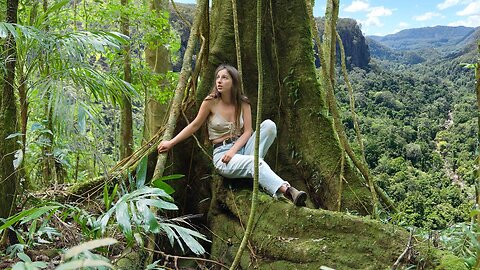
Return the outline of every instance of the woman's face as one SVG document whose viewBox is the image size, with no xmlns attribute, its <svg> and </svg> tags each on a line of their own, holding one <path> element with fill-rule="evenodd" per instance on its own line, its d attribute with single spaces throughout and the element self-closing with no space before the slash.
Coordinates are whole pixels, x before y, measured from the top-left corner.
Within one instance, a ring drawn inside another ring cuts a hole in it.
<svg viewBox="0 0 480 270">
<path fill-rule="evenodd" d="M 217 73 L 216 82 L 216 87 L 219 92 L 223 94 L 225 92 L 230 92 L 232 87 L 232 78 L 226 69 L 222 69 Z"/>
</svg>

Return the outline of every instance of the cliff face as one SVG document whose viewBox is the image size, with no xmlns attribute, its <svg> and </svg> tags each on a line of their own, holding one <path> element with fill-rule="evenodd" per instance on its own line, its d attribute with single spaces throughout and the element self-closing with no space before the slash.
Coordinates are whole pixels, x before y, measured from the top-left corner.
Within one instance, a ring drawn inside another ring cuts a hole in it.
<svg viewBox="0 0 480 270">
<path fill-rule="evenodd" d="M 345 50 L 347 67 L 350 68 L 354 66 L 364 69 L 368 68 L 368 66 L 370 59 L 370 53 L 369 48 L 366 42 L 365 36 L 363 35 L 359 26 L 355 20 L 346 18 L 339 20 L 337 26 L 337 30 L 342 40 Z M 337 54 L 339 54 L 338 47 L 337 49 Z"/>
<path fill-rule="evenodd" d="M 346 64 L 348 69 L 354 66 L 364 69 L 368 69 L 370 58 L 370 52 L 365 37 L 361 31 L 360 27 L 354 19 L 344 18 L 340 18 L 337 23 L 337 30 L 342 40 L 345 51 Z M 322 38 L 324 26 L 323 18 L 317 18 L 317 24 L 319 31 L 320 37 Z M 337 60 L 340 64 L 340 50 L 338 45 L 337 47 Z M 317 58 L 316 63 L 317 67 L 320 67 L 319 62 Z"/>
</svg>

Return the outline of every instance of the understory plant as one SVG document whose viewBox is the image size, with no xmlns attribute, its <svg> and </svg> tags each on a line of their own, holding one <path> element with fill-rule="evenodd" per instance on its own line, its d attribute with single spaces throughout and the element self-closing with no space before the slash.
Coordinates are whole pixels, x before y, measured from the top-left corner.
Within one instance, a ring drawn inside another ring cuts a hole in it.
<svg viewBox="0 0 480 270">
<path fill-rule="evenodd" d="M 124 185 L 109 187 L 105 186 L 103 194 L 103 206 L 99 214 L 94 214 L 92 210 L 86 210 L 84 206 L 67 203 L 61 203 L 53 201 L 41 202 L 6 219 L 0 227 L 0 234 L 5 230 L 10 230 L 15 233 L 18 244 L 10 245 L 6 253 L 11 257 L 17 256 L 22 260 L 17 267 L 39 267 L 43 264 L 33 265 L 31 260 L 24 254 L 27 249 L 31 249 L 46 244 L 51 245 L 63 237 L 60 226 L 70 226 L 74 223 L 82 235 L 82 240 L 96 240 L 104 237 L 113 236 L 118 239 L 127 239 L 121 244 L 143 248 L 143 239 L 149 234 L 159 234 L 166 237 L 172 246 L 177 245 L 184 252 L 190 251 L 198 255 L 205 253 L 205 249 L 201 245 L 200 240 L 209 241 L 204 235 L 191 228 L 189 217 L 167 218 L 166 211 L 179 210 L 172 198 L 167 192 L 160 188 L 145 185 L 146 165 L 146 158 L 140 162 L 135 173 L 135 177 L 130 176 L 130 187 L 134 186 L 130 192 Z M 164 181 L 182 177 L 178 175 L 165 177 L 154 182 L 163 186 L 168 185 Z M 93 256 L 82 258 L 98 260 L 98 258 Z M 104 263 L 109 261 L 100 258 Z M 33 268 L 17 268 L 21 269 L 35 269 Z M 169 189 L 170 194 L 175 190 Z M 82 256 L 90 253 L 86 252 Z M 104 267 L 109 267 L 105 263 Z"/>
</svg>

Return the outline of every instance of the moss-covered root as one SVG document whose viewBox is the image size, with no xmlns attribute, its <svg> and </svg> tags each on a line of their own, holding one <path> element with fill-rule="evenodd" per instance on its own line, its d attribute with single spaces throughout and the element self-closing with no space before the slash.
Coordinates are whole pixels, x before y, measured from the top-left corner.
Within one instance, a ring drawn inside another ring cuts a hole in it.
<svg viewBox="0 0 480 270">
<path fill-rule="evenodd" d="M 250 243 L 252 247 L 250 254 L 245 253 L 240 264 L 243 269 L 252 269 L 256 267 L 260 269 L 318 269 L 322 266 L 326 266 L 336 269 L 389 269 L 403 251 L 408 241 L 409 236 L 406 231 L 398 227 L 361 217 L 323 210 L 296 207 L 282 200 L 273 200 L 263 192 L 259 197 L 259 203 L 257 217 Z M 212 257 L 229 265 L 243 235 L 243 229 L 239 222 L 246 223 L 250 202 L 250 191 L 244 190 L 237 192 L 226 192 L 220 198 L 226 208 L 212 217 L 211 224 L 215 236 L 212 247 Z M 461 260 L 455 260 L 455 256 L 445 260 L 433 250 L 426 252 L 420 247 L 420 255 L 416 257 L 429 265 L 441 264 L 438 269 L 464 269 Z"/>
</svg>

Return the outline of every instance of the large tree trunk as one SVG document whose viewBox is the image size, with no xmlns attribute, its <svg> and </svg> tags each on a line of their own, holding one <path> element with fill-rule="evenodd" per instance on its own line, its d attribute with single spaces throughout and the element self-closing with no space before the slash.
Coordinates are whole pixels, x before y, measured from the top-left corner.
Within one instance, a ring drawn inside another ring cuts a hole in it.
<svg viewBox="0 0 480 270">
<path fill-rule="evenodd" d="M 16 146 L 16 138 L 6 139 L 10 134 L 16 133 L 17 112 L 16 111 L 16 98 L 14 93 L 16 56 L 14 37 L 9 34 L 5 42 L 4 52 L 6 56 L 6 72 L 3 81 L 3 90 L 0 96 L 0 185 L 0 218 L 5 218 L 9 216 L 14 201 L 16 190 L 16 176 L 13 163 Z M 18 0 L 9 0 L 7 3 L 7 22 L 12 23 L 17 23 L 17 18 Z M 2 246 L 3 239 L 0 235 L 0 246 Z"/>
<path fill-rule="evenodd" d="M 273 146 L 267 161 L 287 180 L 300 187 L 307 187 L 311 198 L 316 206 L 335 211 L 338 206 L 337 199 L 341 198 L 341 210 L 353 210 L 366 214 L 371 208 L 369 191 L 349 166 L 344 167 L 347 181 L 344 190 L 339 190 L 339 181 L 341 154 L 341 149 L 325 103 L 323 91 L 316 78 L 311 32 L 308 19 L 308 15 L 304 1 L 272 1 L 271 10 L 268 4 L 264 8 L 265 12 L 264 23 L 265 29 L 263 34 L 265 73 L 264 80 L 265 98 L 264 115 L 278 124 L 278 144 Z M 230 1 L 214 1 L 212 6 L 210 55 L 208 64 L 203 70 L 203 83 L 198 92 L 200 100 L 210 91 L 215 68 L 222 62 L 236 64 L 234 35 Z M 255 52 L 255 12 L 255 1 L 239 1 L 238 6 L 239 28 L 240 32 L 245 90 L 252 103 L 252 108 L 256 107 L 257 78 Z M 271 21 L 270 11 L 273 15 Z"/>
</svg>

